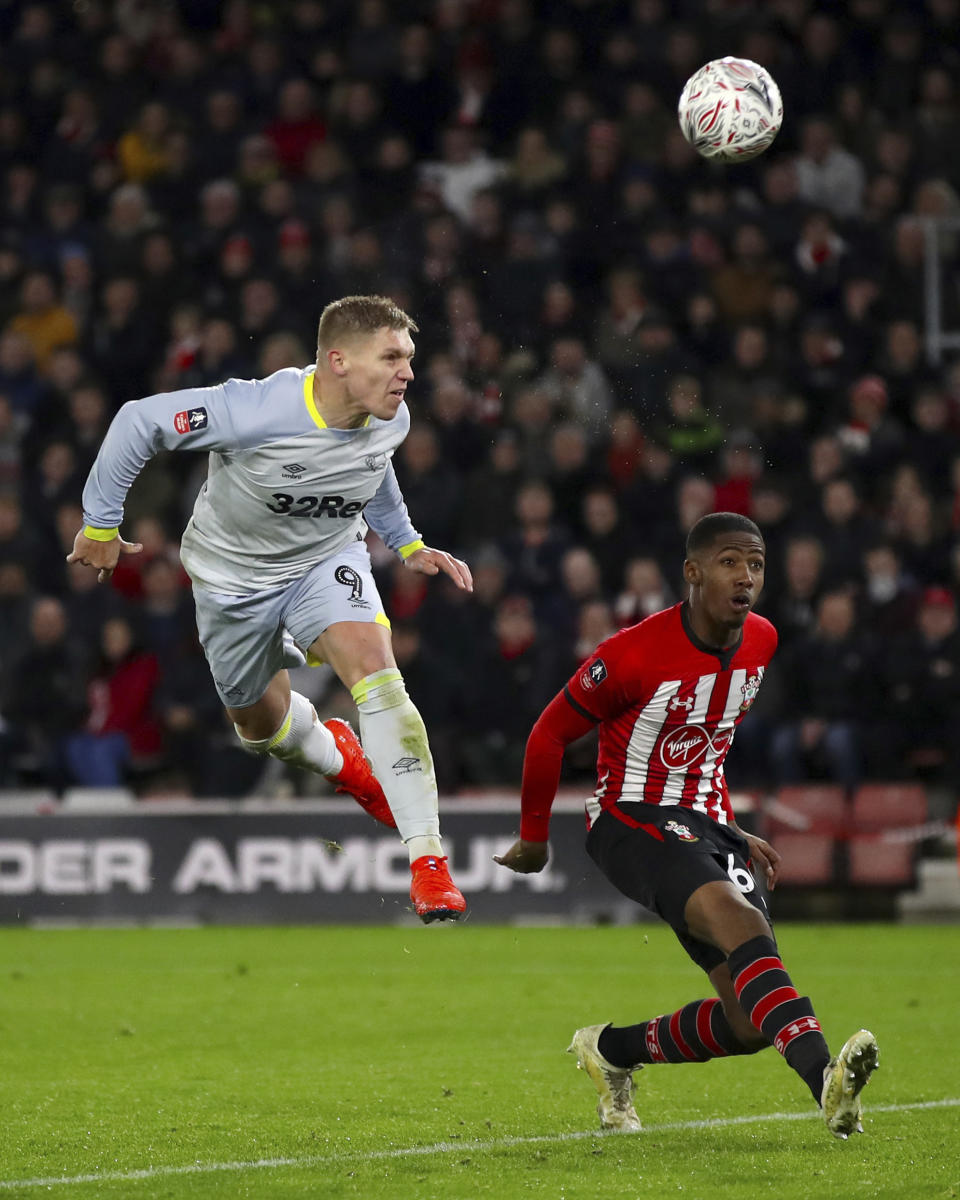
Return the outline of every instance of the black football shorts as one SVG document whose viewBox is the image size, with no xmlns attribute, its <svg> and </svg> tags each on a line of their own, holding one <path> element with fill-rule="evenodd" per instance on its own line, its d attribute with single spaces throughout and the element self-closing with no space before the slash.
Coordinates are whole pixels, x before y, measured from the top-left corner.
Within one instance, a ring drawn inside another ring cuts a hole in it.
<svg viewBox="0 0 960 1200">
<path fill-rule="evenodd" d="M 731 882 L 770 921 L 761 890 L 748 865 L 749 847 L 742 835 L 691 809 L 624 802 L 601 814 L 587 835 L 586 849 L 600 869 L 622 894 L 661 916 L 672 928 L 691 959 L 707 973 L 726 960 L 723 951 L 690 935 L 683 915 L 688 898 L 702 885 L 714 881 Z"/>
</svg>

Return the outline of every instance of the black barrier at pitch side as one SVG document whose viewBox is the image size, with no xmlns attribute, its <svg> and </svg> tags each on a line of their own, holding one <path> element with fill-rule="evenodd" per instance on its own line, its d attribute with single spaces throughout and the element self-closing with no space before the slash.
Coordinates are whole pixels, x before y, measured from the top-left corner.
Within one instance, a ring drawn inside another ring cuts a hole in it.
<svg viewBox="0 0 960 1200">
<path fill-rule="evenodd" d="M 406 850 L 395 833 L 377 825 L 351 804 L 312 801 L 243 812 L 219 802 L 106 814 L 0 815 L 0 922 L 169 921 L 222 923 L 351 922 L 415 921 L 408 895 L 410 878 Z M 517 875 L 492 861 L 516 839 L 517 807 L 498 804 L 450 805 L 442 818 L 444 841 L 456 882 L 468 898 L 471 920 L 500 922 L 530 918 L 584 920 L 633 918 L 641 911 L 623 901 L 595 868 L 583 846 L 585 826 L 582 805 L 567 802 L 555 813 L 551 829 L 551 861 L 540 875 Z"/>
</svg>

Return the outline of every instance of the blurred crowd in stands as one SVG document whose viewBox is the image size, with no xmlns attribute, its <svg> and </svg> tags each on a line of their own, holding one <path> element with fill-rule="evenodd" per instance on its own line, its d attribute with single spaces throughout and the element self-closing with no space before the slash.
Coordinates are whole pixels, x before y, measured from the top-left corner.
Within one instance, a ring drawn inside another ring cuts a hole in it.
<svg viewBox="0 0 960 1200">
<path fill-rule="evenodd" d="M 0 20 L 0 786 L 133 783 L 142 794 L 242 795 L 263 784 L 263 763 L 243 755 L 220 708 L 195 636 L 190 590 L 176 548 L 206 466 L 200 455 L 161 455 L 130 492 L 124 535 L 145 545 L 106 585 L 63 560 L 81 523 L 81 486 L 113 413 L 130 398 L 310 363 L 323 304 L 346 293 L 391 294 L 420 323 L 410 434 L 394 461 L 412 517 L 428 542 L 468 558 L 477 580 L 472 597 L 408 572 L 375 544 L 374 560 L 408 688 L 427 720 L 443 790 L 518 782 L 525 737 L 544 703 L 605 636 L 682 597 L 683 537 L 694 519 L 714 509 L 740 510 L 762 525 L 770 556 L 762 611 L 778 625 L 782 647 L 730 757 L 733 783 L 752 787 L 805 779 L 914 778 L 949 787 L 960 778 L 960 358 L 931 362 L 924 345 L 924 217 L 960 218 L 960 1 L 664 0 L 136 0 L 6 3 Z M 725 168 L 700 160 L 681 138 L 674 110 L 684 80 L 706 60 L 731 52 L 764 63 L 784 94 L 785 126 L 771 150 L 755 162 Z M 944 325 L 960 330 L 960 224 L 941 237 Z M 352 711 L 344 691 L 322 669 L 301 682 L 324 713 Z M 582 745 L 568 769 L 584 779 L 593 751 Z"/>
</svg>

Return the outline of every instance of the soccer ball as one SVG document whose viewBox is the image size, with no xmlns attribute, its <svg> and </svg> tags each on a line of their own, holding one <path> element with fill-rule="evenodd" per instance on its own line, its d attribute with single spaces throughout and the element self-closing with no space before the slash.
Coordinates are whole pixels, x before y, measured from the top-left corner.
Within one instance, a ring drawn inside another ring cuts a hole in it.
<svg viewBox="0 0 960 1200">
<path fill-rule="evenodd" d="M 685 84 L 678 106 L 680 128 L 687 141 L 704 157 L 729 162 L 749 160 L 766 150 L 779 131 L 783 114 L 782 99 L 776 83 L 763 67 L 747 59 L 726 57 L 706 63 Z"/>
</svg>

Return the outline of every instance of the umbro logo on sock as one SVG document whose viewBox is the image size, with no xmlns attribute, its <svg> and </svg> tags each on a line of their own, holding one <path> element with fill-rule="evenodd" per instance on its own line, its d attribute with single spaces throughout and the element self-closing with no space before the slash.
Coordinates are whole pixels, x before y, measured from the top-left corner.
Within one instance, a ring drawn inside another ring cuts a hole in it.
<svg viewBox="0 0 960 1200">
<path fill-rule="evenodd" d="M 392 768 L 396 773 L 401 774 L 411 773 L 416 770 L 422 770 L 421 759 L 414 757 L 402 757 L 392 764 Z"/>
</svg>

